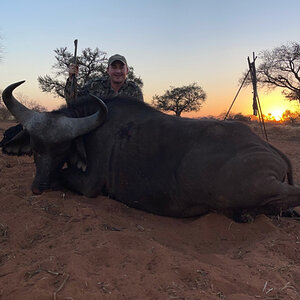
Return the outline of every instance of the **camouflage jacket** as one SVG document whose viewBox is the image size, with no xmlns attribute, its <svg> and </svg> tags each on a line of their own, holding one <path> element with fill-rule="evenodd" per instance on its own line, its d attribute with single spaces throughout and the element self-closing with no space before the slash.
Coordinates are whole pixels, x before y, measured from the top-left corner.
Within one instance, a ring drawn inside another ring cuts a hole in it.
<svg viewBox="0 0 300 300">
<path fill-rule="evenodd" d="M 117 93 L 112 89 L 109 77 L 101 77 L 94 80 L 89 81 L 81 88 L 77 86 L 78 96 L 86 95 L 90 93 L 102 99 L 105 99 L 117 96 L 118 95 L 123 95 L 132 97 L 136 98 L 140 101 L 144 101 L 142 92 L 140 88 L 132 81 L 126 80 L 125 82 Z M 71 80 L 68 79 L 64 91 L 67 104 L 72 103 L 71 94 Z"/>
</svg>

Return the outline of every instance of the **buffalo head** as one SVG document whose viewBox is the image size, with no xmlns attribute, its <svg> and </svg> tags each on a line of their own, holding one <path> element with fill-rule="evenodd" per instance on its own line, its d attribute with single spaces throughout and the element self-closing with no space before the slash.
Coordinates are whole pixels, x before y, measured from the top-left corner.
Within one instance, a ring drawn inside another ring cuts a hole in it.
<svg viewBox="0 0 300 300">
<path fill-rule="evenodd" d="M 38 194 L 49 188 L 55 188 L 58 182 L 58 174 L 70 154 L 71 145 L 79 137 L 88 133 L 98 127 L 105 121 L 107 113 L 107 108 L 105 104 L 101 99 L 97 98 L 98 111 L 90 115 L 84 117 L 76 118 L 69 117 L 60 111 L 52 112 L 37 112 L 27 108 L 13 96 L 13 90 L 25 81 L 21 81 L 8 86 L 3 92 L 2 97 L 5 104 L 12 115 L 22 124 L 24 129 L 15 136 L 15 137 L 5 144 L 5 149 L 3 149 L 6 153 L 16 155 L 29 154 L 33 153 L 36 167 L 36 174 L 32 186 L 33 193 Z"/>
</svg>

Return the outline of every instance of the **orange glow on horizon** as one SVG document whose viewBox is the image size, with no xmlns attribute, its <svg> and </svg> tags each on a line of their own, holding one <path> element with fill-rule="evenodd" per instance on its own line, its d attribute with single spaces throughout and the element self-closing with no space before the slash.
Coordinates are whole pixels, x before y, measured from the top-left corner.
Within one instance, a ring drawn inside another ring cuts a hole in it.
<svg viewBox="0 0 300 300">
<path fill-rule="evenodd" d="M 271 121 L 279 121 L 283 120 L 283 114 L 285 110 L 281 108 L 277 108 L 273 110 L 265 116 L 265 119 Z"/>
</svg>

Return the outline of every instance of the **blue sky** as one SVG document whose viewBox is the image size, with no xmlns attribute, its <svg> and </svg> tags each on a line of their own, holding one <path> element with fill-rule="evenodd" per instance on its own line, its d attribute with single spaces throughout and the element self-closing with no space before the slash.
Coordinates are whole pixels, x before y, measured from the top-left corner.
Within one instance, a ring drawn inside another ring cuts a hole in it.
<svg viewBox="0 0 300 300">
<path fill-rule="evenodd" d="M 150 102 L 154 94 L 162 94 L 172 86 L 180 86 L 196 82 L 206 91 L 208 97 L 199 115 L 218 115 L 228 109 L 239 86 L 239 79 L 247 68 L 247 57 L 266 49 L 271 49 L 291 41 L 299 42 L 300 30 L 298 25 L 299 21 L 300 1 L 256 0 L 250 1 L 232 0 L 182 1 L 176 0 L 128 1 L 124 0 L 104 1 L 59 1 L 55 0 L 49 1 L 17 0 L 1 3 L 0 35 L 3 52 L 0 67 L 0 89 L 4 89 L 10 83 L 25 79 L 27 81 L 17 91 L 25 96 L 42 104 L 50 109 L 59 106 L 64 101 L 39 91 L 37 80 L 38 75 L 53 74 L 52 66 L 55 62 L 54 49 L 65 46 L 73 53 L 73 39 L 79 39 L 79 50 L 88 47 L 98 47 L 110 56 L 116 53 L 125 55 L 129 64 L 134 67 L 136 75 L 141 76 L 144 82 L 143 90 L 146 101 Z M 266 94 L 263 90 L 259 92 L 264 113 L 277 107 L 290 108 L 289 103 L 283 100 L 280 93 Z M 251 113 L 251 90 L 247 89 L 240 94 L 233 109 L 236 112 Z"/>
</svg>

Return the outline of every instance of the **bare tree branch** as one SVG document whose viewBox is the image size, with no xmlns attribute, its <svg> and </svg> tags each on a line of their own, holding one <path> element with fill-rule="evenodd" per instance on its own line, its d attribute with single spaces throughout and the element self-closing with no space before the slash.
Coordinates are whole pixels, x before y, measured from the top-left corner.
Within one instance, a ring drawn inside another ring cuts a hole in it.
<svg viewBox="0 0 300 300">
<path fill-rule="evenodd" d="M 300 70 L 300 46 L 297 42 L 293 42 L 282 46 L 274 48 L 273 50 L 265 50 L 260 53 L 259 56 L 262 62 L 257 69 L 257 82 L 260 87 L 267 87 L 273 89 L 278 87 L 283 89 L 283 93 L 286 98 L 290 100 L 296 100 L 300 102 L 300 78 L 299 74 Z M 245 85 L 250 85 L 252 80 L 248 79 Z"/>
</svg>

